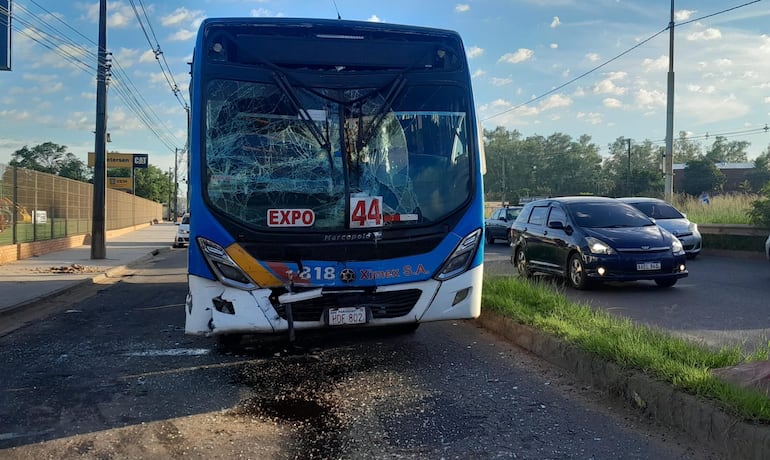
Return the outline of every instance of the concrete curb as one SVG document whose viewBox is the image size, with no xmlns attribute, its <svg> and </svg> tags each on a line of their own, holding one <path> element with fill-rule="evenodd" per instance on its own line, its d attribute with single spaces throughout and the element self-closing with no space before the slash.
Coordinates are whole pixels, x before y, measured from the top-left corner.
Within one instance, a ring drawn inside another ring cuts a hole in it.
<svg viewBox="0 0 770 460">
<path fill-rule="evenodd" d="M 476 320 L 480 325 L 549 362 L 575 374 L 581 381 L 606 391 L 610 394 L 632 404 L 646 415 L 667 426 L 681 430 L 698 442 L 729 458 L 752 459 L 767 459 L 770 454 L 770 426 L 752 424 L 730 414 L 703 399 L 676 389 L 669 384 L 656 380 L 638 371 L 625 369 L 614 363 L 606 361 L 559 339 L 495 313 L 483 310 L 481 316 Z"/>
<path fill-rule="evenodd" d="M 131 261 L 125 264 L 112 267 L 103 272 L 97 273 L 92 276 L 79 280 L 72 281 L 70 285 L 57 289 L 43 293 L 38 296 L 4 308 L 0 308 L 0 317 L 12 314 L 20 310 L 31 307 L 44 300 L 54 299 L 68 294 L 84 286 L 93 284 L 98 281 L 106 278 L 118 276 L 128 269 L 146 262 L 163 253 L 168 252 L 172 249 L 164 247 L 155 249 L 137 259 Z"/>
</svg>

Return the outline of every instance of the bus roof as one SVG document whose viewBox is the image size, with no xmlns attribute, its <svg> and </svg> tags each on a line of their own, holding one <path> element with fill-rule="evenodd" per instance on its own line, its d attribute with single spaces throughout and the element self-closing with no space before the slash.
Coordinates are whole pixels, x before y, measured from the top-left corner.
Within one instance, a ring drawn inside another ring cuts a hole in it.
<svg viewBox="0 0 770 460">
<path fill-rule="evenodd" d="M 456 31 L 418 26 L 344 20 L 293 18 L 207 18 L 201 23 L 198 44 L 212 61 L 225 61 L 231 63 L 254 65 L 269 63 L 280 66 L 344 66 L 356 69 L 383 68 L 438 68 L 446 70 L 457 70 L 465 67 L 464 49 L 459 35 Z M 219 44 L 217 53 L 212 53 L 214 44 Z"/>
</svg>

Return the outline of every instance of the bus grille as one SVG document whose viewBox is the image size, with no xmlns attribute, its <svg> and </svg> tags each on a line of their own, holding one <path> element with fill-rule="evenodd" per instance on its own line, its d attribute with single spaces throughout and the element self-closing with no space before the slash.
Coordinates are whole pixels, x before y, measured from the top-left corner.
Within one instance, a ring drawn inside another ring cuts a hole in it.
<svg viewBox="0 0 770 460">
<path fill-rule="evenodd" d="M 318 298 L 292 303 L 292 317 L 294 321 L 317 321 L 321 319 L 325 309 L 329 308 L 350 307 L 369 307 L 373 318 L 393 318 L 403 316 L 410 312 L 418 300 L 422 292 L 418 289 L 410 289 L 412 290 L 375 293 L 339 293 L 327 294 Z M 285 305 L 277 305 L 276 310 L 281 318 L 286 319 Z"/>
</svg>

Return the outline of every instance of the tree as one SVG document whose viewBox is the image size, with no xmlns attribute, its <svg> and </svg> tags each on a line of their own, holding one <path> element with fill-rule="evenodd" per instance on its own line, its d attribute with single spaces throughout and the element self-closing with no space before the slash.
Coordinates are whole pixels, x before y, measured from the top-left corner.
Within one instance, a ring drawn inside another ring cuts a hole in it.
<svg viewBox="0 0 770 460">
<path fill-rule="evenodd" d="M 89 170 L 85 163 L 79 159 L 72 153 L 67 153 L 61 163 L 58 174 L 60 176 L 84 182 L 89 181 Z"/>
<path fill-rule="evenodd" d="M 687 138 L 687 132 L 683 131 L 679 131 L 679 138 L 674 140 L 673 153 L 673 163 L 686 163 L 692 160 L 699 159 L 702 155 L 702 148 L 700 144 Z"/>
<path fill-rule="evenodd" d="M 660 149 L 648 140 L 638 143 L 631 142 L 630 154 L 628 139 L 619 136 L 615 142 L 609 145 L 610 157 L 606 159 L 603 165 L 603 170 L 612 183 L 611 195 L 619 196 L 649 195 L 654 196 L 661 195 L 663 188 L 663 178 L 661 172 L 661 162 Z"/>
<path fill-rule="evenodd" d="M 25 146 L 13 153 L 10 165 L 60 176 L 82 181 L 88 181 L 88 176 L 89 172 L 86 165 L 73 154 L 67 151 L 67 146 L 56 144 L 52 142 L 46 142 L 30 148 Z"/>
<path fill-rule="evenodd" d="M 724 175 L 711 160 L 704 158 L 703 159 L 695 160 L 688 162 L 685 171 L 684 192 L 690 195 L 696 196 L 703 192 L 710 192 L 720 190 L 726 179 Z"/>
<path fill-rule="evenodd" d="M 62 160 L 65 155 L 67 147 L 50 142 L 46 142 L 35 146 L 29 149 L 26 145 L 12 154 L 12 158 L 10 165 L 52 174 L 58 174 Z"/>
<path fill-rule="evenodd" d="M 153 165 L 147 165 L 149 167 L 135 170 L 134 187 L 135 185 L 135 195 L 150 200 L 161 203 L 166 203 L 173 192 L 173 179 L 170 172 L 164 172 L 159 168 Z"/>
<path fill-rule="evenodd" d="M 715 163 L 724 162 L 747 162 L 747 156 L 746 149 L 750 146 L 750 142 L 746 141 L 727 141 L 727 138 L 718 135 L 711 147 L 707 149 L 705 156 L 706 158 Z"/>
<path fill-rule="evenodd" d="M 748 213 L 750 219 L 753 224 L 764 227 L 770 227 L 770 181 L 762 189 L 760 198 L 751 203 L 751 208 Z"/>
<path fill-rule="evenodd" d="M 770 144 L 766 150 L 755 159 L 754 164 L 754 170 L 747 175 L 747 179 L 749 186 L 749 191 L 760 190 L 768 184 L 770 183 Z"/>
</svg>

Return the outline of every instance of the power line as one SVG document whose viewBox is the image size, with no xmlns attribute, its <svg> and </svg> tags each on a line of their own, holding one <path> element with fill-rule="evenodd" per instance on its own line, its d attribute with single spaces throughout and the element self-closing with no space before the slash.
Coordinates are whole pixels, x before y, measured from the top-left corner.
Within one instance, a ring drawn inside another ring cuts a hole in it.
<svg viewBox="0 0 770 460">
<path fill-rule="evenodd" d="M 538 96 L 520 104 L 480 120 L 483 122 L 494 118 L 522 107 L 528 105 L 549 95 L 593 73 L 599 69 L 604 67 L 610 63 L 629 53 L 663 33 L 669 30 L 672 25 L 667 25 L 664 29 L 654 34 L 623 52 L 613 57 L 599 65 L 568 81 Z M 710 14 L 695 18 L 679 24 L 681 26 L 722 14 L 756 3 L 762 0 L 753 0 L 748 2 L 732 7 Z"/>
<path fill-rule="evenodd" d="M 134 0 L 129 0 L 131 6 L 150 47 L 154 54 L 163 75 L 179 103 L 185 110 L 189 110 L 189 106 L 182 95 L 178 85 L 173 77 L 173 73 L 169 67 L 151 24 L 142 0 L 138 0 L 140 9 L 142 10 L 145 19 L 144 21 L 138 10 Z M 147 31 L 148 28 L 155 41 L 154 45 Z M 145 29 L 145 21 L 147 26 Z"/>
<path fill-rule="evenodd" d="M 17 10 L 13 15 L 14 22 L 25 26 L 21 30 L 16 26 L 16 31 L 33 41 L 57 54 L 77 68 L 91 75 L 96 72 L 96 66 L 81 59 L 85 56 L 94 55 L 94 50 L 78 43 L 66 32 L 53 25 L 52 21 L 44 21 L 22 4 L 17 4 Z M 175 151 L 177 140 L 169 128 L 152 110 L 151 106 L 142 96 L 142 91 L 138 90 L 127 74 L 122 68 L 116 58 L 112 57 L 106 64 L 109 69 L 115 69 L 115 74 L 107 77 L 112 76 L 113 87 L 120 98 L 142 123 L 171 151 Z M 29 1 L 62 24 L 68 29 L 94 46 L 98 46 L 94 41 L 81 33 L 65 22 L 57 15 L 43 7 L 33 0 Z M 20 16 L 19 12 L 26 13 Z M 158 128 L 164 128 L 164 132 Z"/>
</svg>

